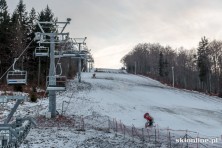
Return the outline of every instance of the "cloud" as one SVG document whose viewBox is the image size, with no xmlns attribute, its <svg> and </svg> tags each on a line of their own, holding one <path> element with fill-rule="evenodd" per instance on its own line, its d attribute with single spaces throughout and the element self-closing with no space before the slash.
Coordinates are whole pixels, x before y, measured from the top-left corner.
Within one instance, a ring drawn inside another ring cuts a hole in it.
<svg viewBox="0 0 222 148">
<path fill-rule="evenodd" d="M 48 4 L 55 14 L 61 21 L 69 17 L 73 20 L 66 30 L 70 31 L 72 37 L 83 37 L 87 36 L 87 44 L 90 49 L 92 49 L 96 64 L 96 67 L 110 67 L 112 68 L 121 66 L 120 59 L 130 50 L 137 44 L 141 42 L 159 42 L 160 44 L 173 46 L 174 48 L 182 46 L 188 48 L 197 47 L 200 38 L 204 35 L 213 40 L 222 38 L 222 21 L 220 18 L 222 15 L 221 6 L 222 8 L 222 0 L 161 0 L 81 0 L 67 0 L 63 1 L 59 0 L 24 0 L 24 3 L 27 4 L 27 9 L 31 9 L 31 7 L 35 7 L 37 11 L 44 9 Z M 18 3 L 19 0 L 11 0 L 8 2 L 10 5 L 10 9 L 16 6 L 14 2 Z"/>
</svg>

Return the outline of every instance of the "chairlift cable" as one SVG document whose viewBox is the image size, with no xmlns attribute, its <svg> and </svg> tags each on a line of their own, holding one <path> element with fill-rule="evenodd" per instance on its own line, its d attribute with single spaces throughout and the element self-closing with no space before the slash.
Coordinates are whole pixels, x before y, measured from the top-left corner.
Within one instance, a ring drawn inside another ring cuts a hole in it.
<svg viewBox="0 0 222 148">
<path fill-rule="evenodd" d="M 17 59 L 18 61 L 19 59 L 29 47 L 34 40 L 35 39 L 33 39 L 22 52 Z M 1 76 L 0 81 L 2 79 L 13 66 L 13 64 L 12 64 L 5 73 Z"/>
</svg>

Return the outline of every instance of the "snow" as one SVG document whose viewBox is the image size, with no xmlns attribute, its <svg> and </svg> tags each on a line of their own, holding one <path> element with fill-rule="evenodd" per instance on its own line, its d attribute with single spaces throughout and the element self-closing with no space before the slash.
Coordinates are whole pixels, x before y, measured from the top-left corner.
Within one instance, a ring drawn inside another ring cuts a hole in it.
<svg viewBox="0 0 222 148">
<path fill-rule="evenodd" d="M 161 129 L 169 128 L 175 130 L 184 130 L 193 131 L 199 133 L 199 136 L 211 138 L 212 137 L 221 137 L 222 133 L 222 120 L 221 116 L 222 112 L 222 102 L 221 98 L 208 96 L 201 93 L 173 88 L 162 84 L 159 82 L 149 78 L 141 76 L 128 74 L 106 73 L 96 72 L 96 78 L 92 78 L 92 73 L 82 73 L 82 83 L 78 83 L 76 79 L 69 81 L 67 91 L 63 92 L 57 93 L 57 109 L 60 114 L 62 113 L 62 105 L 64 102 L 63 113 L 67 116 L 73 116 L 73 115 L 86 117 L 96 113 L 102 116 L 107 116 L 115 119 L 129 126 L 133 125 L 138 128 L 143 128 L 146 121 L 143 117 L 145 112 L 149 112 L 154 117 L 155 123 Z M 73 129 L 63 127 L 59 129 L 41 128 L 32 129 L 27 139 L 32 146 L 33 147 L 46 147 L 53 144 L 57 147 L 71 147 L 73 143 L 80 146 L 88 140 L 94 138 L 97 143 L 101 139 L 100 135 L 104 135 L 108 142 L 109 145 L 113 138 L 107 138 L 111 136 L 95 130 L 79 133 Z M 35 116 L 36 114 L 45 115 L 48 109 L 48 99 L 46 98 L 38 101 L 37 103 L 25 102 L 21 105 L 15 115 L 16 116 Z M 13 102 L 6 103 L 7 110 L 4 111 L 2 115 L 6 115 Z M 60 139 L 63 135 L 67 135 L 62 140 Z"/>
<path fill-rule="evenodd" d="M 181 90 L 172 88 L 164 85 L 154 80 L 144 77 L 127 74 L 100 73 L 96 73 L 96 79 L 91 78 L 92 73 L 84 73 L 82 78 L 86 84 L 90 84 L 92 88 L 88 93 L 78 93 L 76 97 L 69 106 L 69 114 L 75 113 L 85 115 L 92 113 L 89 111 L 94 111 L 122 121 L 127 125 L 134 125 L 137 127 L 144 127 L 145 120 L 143 118 L 143 113 L 148 112 L 154 117 L 156 125 L 157 123 L 161 128 L 167 127 L 175 129 L 180 129 L 199 132 L 201 134 L 209 136 L 218 136 L 222 134 L 222 120 L 220 117 L 222 112 L 221 108 L 222 104 L 222 100 L 216 97 L 211 97 L 200 93 Z M 90 100 L 85 100 L 82 98 L 87 98 Z"/>
<path fill-rule="evenodd" d="M 143 145 L 143 143 L 128 138 L 124 138 L 124 137 L 120 135 L 116 136 L 114 134 L 110 133 L 106 133 L 99 131 L 93 130 L 89 130 L 86 132 L 76 131 L 75 129 L 71 128 L 37 128 L 35 129 L 31 129 L 31 130 L 27 139 L 21 147 L 24 148 L 28 147 L 37 148 L 46 148 L 50 147 L 59 148 L 63 147 L 68 148 L 74 147 L 79 148 L 112 148 L 116 147 L 121 148 L 132 148 L 130 147 L 137 148 L 141 148 Z M 149 147 L 154 146 L 153 144 L 145 144 L 144 147 Z"/>
</svg>

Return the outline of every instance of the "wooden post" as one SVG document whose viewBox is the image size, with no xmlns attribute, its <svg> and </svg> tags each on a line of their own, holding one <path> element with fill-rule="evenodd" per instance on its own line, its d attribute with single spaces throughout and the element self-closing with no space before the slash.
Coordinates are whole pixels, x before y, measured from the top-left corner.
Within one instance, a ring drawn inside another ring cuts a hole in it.
<svg viewBox="0 0 222 148">
<path fill-rule="evenodd" d="M 132 136 L 134 142 L 134 137 L 133 128 L 132 126 Z"/>
<path fill-rule="evenodd" d="M 155 148 L 156 146 L 157 141 L 156 136 L 156 127 L 155 129 Z"/>
<path fill-rule="evenodd" d="M 145 141 L 144 134 L 144 129 L 142 127 L 142 141 L 144 142 Z"/>
<path fill-rule="evenodd" d="M 124 140 L 125 138 L 125 129 L 126 131 L 125 125 L 123 125 L 124 127 Z"/>
<path fill-rule="evenodd" d="M 169 148 L 171 148 L 171 135 L 169 130 Z"/>
</svg>

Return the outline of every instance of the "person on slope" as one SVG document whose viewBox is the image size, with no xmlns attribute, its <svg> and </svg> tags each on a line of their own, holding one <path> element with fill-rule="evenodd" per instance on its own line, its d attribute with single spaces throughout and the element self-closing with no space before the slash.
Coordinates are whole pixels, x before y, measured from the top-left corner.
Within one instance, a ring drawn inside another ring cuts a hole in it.
<svg viewBox="0 0 222 148">
<path fill-rule="evenodd" d="M 153 117 L 150 116 L 149 113 L 145 113 L 144 116 L 144 117 L 147 121 L 145 124 L 145 129 L 147 127 L 151 127 L 152 126 L 154 121 L 153 122 Z"/>
</svg>

